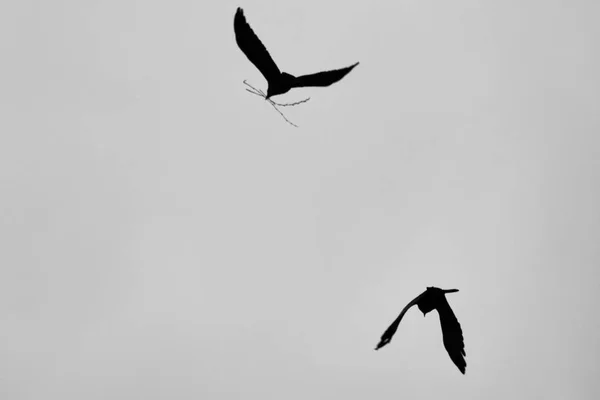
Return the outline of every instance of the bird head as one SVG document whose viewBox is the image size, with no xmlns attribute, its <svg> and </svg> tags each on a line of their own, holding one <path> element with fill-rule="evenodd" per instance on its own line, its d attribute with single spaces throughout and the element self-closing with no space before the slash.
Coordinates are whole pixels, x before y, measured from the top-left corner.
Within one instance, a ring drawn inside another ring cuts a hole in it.
<svg viewBox="0 0 600 400">
<path fill-rule="evenodd" d="M 457 289 L 443 290 L 439 288 L 435 287 L 428 287 L 422 299 L 416 304 L 425 317 L 427 313 L 428 313 L 435 309 L 439 303 L 439 297 L 443 296 L 447 293 L 451 293 L 459 291 Z"/>
</svg>

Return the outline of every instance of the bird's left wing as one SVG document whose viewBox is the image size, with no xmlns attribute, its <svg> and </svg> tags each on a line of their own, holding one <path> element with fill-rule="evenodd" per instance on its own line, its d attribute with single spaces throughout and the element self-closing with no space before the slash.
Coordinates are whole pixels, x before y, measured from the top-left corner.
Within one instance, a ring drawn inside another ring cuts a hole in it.
<svg viewBox="0 0 600 400">
<path fill-rule="evenodd" d="M 443 343 L 451 359 L 461 372 L 465 375 L 466 367 L 466 362 L 464 357 L 466 356 L 463 334 L 460 324 L 447 301 L 443 296 L 437 308 L 440 320 L 443 336 Z"/>
<path fill-rule="evenodd" d="M 418 301 L 426 294 L 426 290 L 418 296 L 405 306 L 404 308 L 398 316 L 393 322 L 386 330 L 381 337 L 380 341 L 376 346 L 375 350 L 377 350 L 388 344 L 391 340 L 397 329 L 403 317 L 408 310 L 413 306 L 418 303 Z"/>
<path fill-rule="evenodd" d="M 358 65 L 358 62 L 350 66 L 336 70 L 324 71 L 312 74 L 300 76 L 295 78 L 292 83 L 292 87 L 303 87 L 312 86 L 323 87 L 328 86 L 340 80 L 351 71 L 354 67 Z"/>
<path fill-rule="evenodd" d="M 251 28 L 247 22 L 242 9 L 238 7 L 234 19 L 234 28 L 237 44 L 250 61 L 256 66 L 268 82 L 279 77 L 281 72 L 263 44 Z"/>
</svg>

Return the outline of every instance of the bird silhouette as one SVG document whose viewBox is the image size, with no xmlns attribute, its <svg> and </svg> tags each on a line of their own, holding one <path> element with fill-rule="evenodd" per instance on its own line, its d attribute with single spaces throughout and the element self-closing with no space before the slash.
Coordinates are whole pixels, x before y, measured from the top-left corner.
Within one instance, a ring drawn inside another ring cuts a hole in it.
<svg viewBox="0 0 600 400">
<path fill-rule="evenodd" d="M 281 72 L 260 40 L 253 31 L 246 20 L 242 9 L 238 7 L 234 19 L 234 28 L 237 44 L 242 51 L 247 57 L 259 70 L 268 82 L 268 87 L 266 97 L 268 99 L 273 96 L 283 94 L 296 87 L 305 87 L 312 86 L 323 87 L 328 86 L 340 80 L 356 66 L 358 62 L 348 67 L 340 69 L 320 72 L 296 77 L 286 72 Z"/>
<path fill-rule="evenodd" d="M 413 300 L 404 308 L 396 319 L 385 331 L 375 349 L 377 350 L 388 344 L 394 335 L 404 315 L 412 306 L 417 305 L 424 316 L 429 312 L 435 309 L 439 314 L 443 337 L 443 343 L 451 359 L 461 372 L 465 375 L 466 366 L 463 334 L 459 323 L 446 299 L 445 294 L 450 293 L 457 292 L 458 289 L 443 290 L 436 287 L 427 287 L 427 289 Z"/>
</svg>

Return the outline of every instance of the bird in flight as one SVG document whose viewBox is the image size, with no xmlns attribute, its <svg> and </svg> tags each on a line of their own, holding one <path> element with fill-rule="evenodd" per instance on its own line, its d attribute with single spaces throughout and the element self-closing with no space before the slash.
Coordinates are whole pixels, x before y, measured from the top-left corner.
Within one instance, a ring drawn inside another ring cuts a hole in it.
<svg viewBox="0 0 600 400">
<path fill-rule="evenodd" d="M 340 80 L 359 64 L 358 62 L 350 66 L 335 70 L 324 71 L 312 74 L 299 76 L 297 77 L 285 72 L 281 72 L 263 44 L 254 32 L 248 23 L 241 8 L 237 8 L 234 20 L 234 28 L 236 40 L 239 47 L 246 56 L 257 68 L 267 80 L 268 86 L 266 94 L 260 90 L 254 88 L 244 81 L 246 85 L 254 90 L 247 90 L 268 100 L 284 118 L 283 114 L 277 109 L 276 105 L 283 106 L 296 105 L 307 101 L 308 99 L 298 102 L 290 104 L 279 104 L 271 100 L 272 96 L 283 94 L 296 87 L 326 87 Z"/>
<path fill-rule="evenodd" d="M 417 305 L 424 316 L 429 312 L 435 309 L 439 314 L 443 337 L 444 346 L 453 362 L 463 374 L 465 374 L 466 366 L 463 334 L 459 323 L 446 299 L 445 294 L 448 293 L 458 292 L 458 289 L 443 290 L 436 287 L 427 287 L 426 291 L 421 294 L 414 299 L 402 310 L 397 318 L 385 331 L 375 349 L 378 350 L 390 342 L 398 327 L 404 315 L 412 306 Z"/>
<path fill-rule="evenodd" d="M 314 86 L 323 87 L 328 86 L 340 80 L 356 66 L 358 62 L 348 67 L 340 69 L 320 72 L 312 74 L 296 77 L 286 72 L 281 72 L 260 40 L 253 31 L 247 22 L 242 9 L 238 7 L 234 19 L 234 28 L 237 44 L 250 61 L 256 66 L 268 82 L 268 86 L 266 98 L 286 93 L 291 89 L 295 87 L 303 87 Z"/>
</svg>

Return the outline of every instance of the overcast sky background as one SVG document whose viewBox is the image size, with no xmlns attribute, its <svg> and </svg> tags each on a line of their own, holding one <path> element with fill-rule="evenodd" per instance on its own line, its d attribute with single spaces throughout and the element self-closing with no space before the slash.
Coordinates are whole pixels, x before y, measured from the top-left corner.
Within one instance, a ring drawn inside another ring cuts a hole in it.
<svg viewBox="0 0 600 400">
<path fill-rule="evenodd" d="M 69 399 L 364 399 L 368 398 L 455 399 L 600 399 L 599 279 L 600 253 L 600 3 L 593 1 L 266 1 L 106 1 L 4 2 L 0 7 L 0 244 L 0 398 L 10 400 Z M 346 78 L 331 87 L 293 90 L 278 101 L 312 100 L 285 112 L 300 128 L 289 126 L 266 102 L 244 91 L 243 78 L 266 90 L 266 81 L 236 46 L 232 21 L 237 6 L 243 7 L 248 20 L 282 70 L 298 75 L 360 63 Z M 424 318 L 416 308 L 407 314 L 391 344 L 378 352 L 372 351 L 381 334 L 406 303 L 430 285 L 461 290 L 447 297 L 465 332 L 467 375 L 461 375 L 443 348 L 437 312 Z"/>
</svg>

